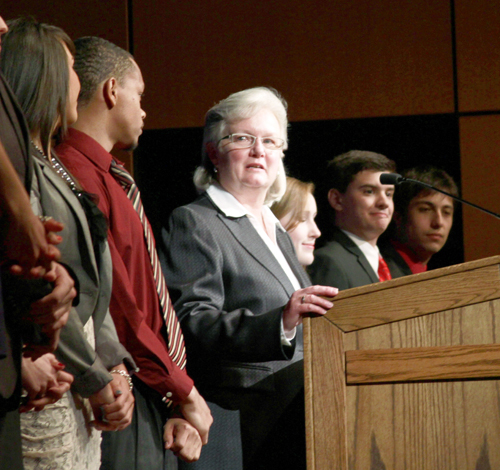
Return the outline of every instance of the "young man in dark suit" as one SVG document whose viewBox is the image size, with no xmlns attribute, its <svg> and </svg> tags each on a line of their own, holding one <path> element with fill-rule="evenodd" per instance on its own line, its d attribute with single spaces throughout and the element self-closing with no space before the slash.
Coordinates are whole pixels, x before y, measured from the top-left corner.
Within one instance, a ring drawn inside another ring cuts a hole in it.
<svg viewBox="0 0 500 470">
<path fill-rule="evenodd" d="M 315 259 L 309 271 L 314 284 L 334 286 L 342 290 L 390 279 L 387 266 L 381 258 L 377 245 L 378 238 L 387 228 L 391 220 L 394 207 L 393 198 L 394 186 L 380 184 L 380 173 L 395 171 L 395 163 L 383 155 L 372 152 L 354 150 L 338 156 L 329 162 L 327 174 L 329 187 L 328 200 L 335 214 L 334 219 L 335 227 L 332 239 L 323 247 L 315 251 Z"/>
</svg>

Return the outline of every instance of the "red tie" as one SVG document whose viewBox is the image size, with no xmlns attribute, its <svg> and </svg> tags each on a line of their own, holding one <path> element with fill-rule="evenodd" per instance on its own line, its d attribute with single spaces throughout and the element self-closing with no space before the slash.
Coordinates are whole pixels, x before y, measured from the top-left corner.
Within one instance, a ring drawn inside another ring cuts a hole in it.
<svg viewBox="0 0 500 470">
<path fill-rule="evenodd" d="M 392 279 L 390 271 L 387 264 L 380 254 L 379 257 L 379 262 L 378 271 L 379 281 L 381 282 L 385 281 L 390 280 Z"/>
<path fill-rule="evenodd" d="M 131 175 L 126 171 L 124 167 L 112 160 L 111 167 L 111 172 L 121 185 L 127 194 L 139 216 L 144 228 L 144 235 L 151 261 L 152 267 L 160 304 L 163 312 L 166 324 L 168 336 L 168 352 L 173 361 L 183 370 L 186 365 L 186 354 L 183 335 L 176 315 L 170 299 L 158 258 L 151 228 L 144 211 L 139 191 L 137 186 Z"/>
</svg>

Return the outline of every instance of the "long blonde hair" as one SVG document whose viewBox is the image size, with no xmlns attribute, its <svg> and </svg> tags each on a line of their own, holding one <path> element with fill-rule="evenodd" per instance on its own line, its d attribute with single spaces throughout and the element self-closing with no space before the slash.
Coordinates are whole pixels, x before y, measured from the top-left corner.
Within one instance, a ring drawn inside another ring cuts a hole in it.
<svg viewBox="0 0 500 470">
<path fill-rule="evenodd" d="M 292 215 L 286 227 L 284 227 L 286 231 L 291 231 L 300 223 L 307 201 L 307 197 L 309 194 L 313 195 L 315 187 L 313 183 L 309 182 L 304 182 L 292 177 L 286 177 L 286 191 L 282 198 L 272 204 L 271 209 L 275 215 L 280 220 L 288 214 Z"/>
</svg>

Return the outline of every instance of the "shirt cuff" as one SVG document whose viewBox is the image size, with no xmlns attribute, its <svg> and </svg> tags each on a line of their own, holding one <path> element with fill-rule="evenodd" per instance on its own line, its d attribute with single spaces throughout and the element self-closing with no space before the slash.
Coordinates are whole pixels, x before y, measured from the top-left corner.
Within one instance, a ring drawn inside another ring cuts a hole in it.
<svg viewBox="0 0 500 470">
<path fill-rule="evenodd" d="M 291 341 L 295 338 L 296 334 L 296 328 L 295 328 L 291 331 L 292 332 L 286 333 L 284 329 L 283 321 L 281 318 L 281 325 L 280 329 L 281 333 L 281 344 L 284 346 L 292 346 L 292 345 Z"/>
</svg>

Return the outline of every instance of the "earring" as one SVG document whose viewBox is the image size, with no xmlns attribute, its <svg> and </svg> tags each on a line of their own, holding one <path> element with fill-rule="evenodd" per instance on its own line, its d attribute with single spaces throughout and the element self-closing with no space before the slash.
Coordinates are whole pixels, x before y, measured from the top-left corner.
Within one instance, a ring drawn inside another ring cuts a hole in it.
<svg viewBox="0 0 500 470">
<path fill-rule="evenodd" d="M 219 172 L 218 171 L 217 167 L 214 166 L 214 172 L 215 174 Z"/>
</svg>

